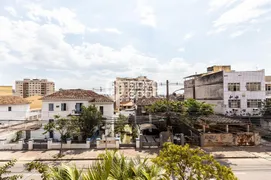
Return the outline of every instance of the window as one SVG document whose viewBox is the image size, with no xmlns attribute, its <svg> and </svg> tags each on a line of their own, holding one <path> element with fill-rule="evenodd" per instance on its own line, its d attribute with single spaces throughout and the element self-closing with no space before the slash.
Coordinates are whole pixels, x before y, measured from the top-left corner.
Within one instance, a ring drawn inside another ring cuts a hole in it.
<svg viewBox="0 0 271 180">
<path fill-rule="evenodd" d="M 61 111 L 67 111 L 67 104 L 65 103 L 61 103 Z"/>
<path fill-rule="evenodd" d="M 261 89 L 261 83 L 259 82 L 248 82 L 247 84 L 246 82 L 246 87 L 248 91 L 260 91 Z"/>
<path fill-rule="evenodd" d="M 55 104 L 51 103 L 49 105 L 49 111 L 54 111 L 54 105 Z"/>
<path fill-rule="evenodd" d="M 229 100 L 229 108 L 240 108 L 241 104 L 240 106 L 240 100 Z"/>
<path fill-rule="evenodd" d="M 102 115 L 104 114 L 104 107 L 102 106 L 100 106 L 99 109 Z"/>
<path fill-rule="evenodd" d="M 12 107 L 8 107 L 8 111 L 12 111 Z"/>
<path fill-rule="evenodd" d="M 266 84 L 266 91 L 271 91 L 271 84 Z"/>
<path fill-rule="evenodd" d="M 228 91 L 240 91 L 240 83 L 228 83 Z"/>
<path fill-rule="evenodd" d="M 262 101 L 259 99 L 248 99 L 247 102 L 247 107 L 250 108 L 261 108 L 262 104 Z"/>
<path fill-rule="evenodd" d="M 81 113 L 82 109 L 82 107 L 83 103 L 76 103 L 75 107 L 76 113 Z"/>
</svg>

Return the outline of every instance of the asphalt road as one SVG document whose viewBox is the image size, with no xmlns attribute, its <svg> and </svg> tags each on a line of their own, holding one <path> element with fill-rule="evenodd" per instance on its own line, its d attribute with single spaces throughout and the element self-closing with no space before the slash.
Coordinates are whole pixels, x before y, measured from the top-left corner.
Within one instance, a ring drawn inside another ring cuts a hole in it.
<svg viewBox="0 0 271 180">
<path fill-rule="evenodd" d="M 264 159 L 260 158 L 256 159 L 249 159 L 245 158 L 247 159 L 227 159 L 219 160 L 222 164 L 229 165 L 233 170 L 238 179 L 243 180 L 258 180 L 256 179 L 265 180 L 270 180 L 271 174 L 271 158 L 269 159 Z M 12 173 L 10 174 L 23 174 L 24 176 L 23 180 L 37 180 L 41 179 L 39 174 L 35 172 L 30 173 L 24 170 L 24 164 L 28 162 L 26 161 L 19 161 L 21 162 L 16 162 L 16 165 L 11 169 Z M 93 162 L 87 161 L 72 161 L 68 162 L 46 162 L 44 163 L 52 164 L 54 163 L 55 165 L 63 163 L 74 164 L 79 168 L 86 168 Z M 0 162 L 0 166 L 4 164 L 4 162 Z"/>
</svg>

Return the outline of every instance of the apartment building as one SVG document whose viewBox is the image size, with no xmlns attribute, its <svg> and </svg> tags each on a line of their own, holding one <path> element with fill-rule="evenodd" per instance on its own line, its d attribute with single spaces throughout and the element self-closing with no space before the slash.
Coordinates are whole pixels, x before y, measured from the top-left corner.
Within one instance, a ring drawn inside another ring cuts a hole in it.
<svg viewBox="0 0 271 180">
<path fill-rule="evenodd" d="M 54 82 L 51 82 L 46 79 L 25 79 L 22 81 L 16 81 L 15 84 L 15 95 L 25 98 L 33 96 L 45 96 L 51 94 L 55 92 L 55 86 Z"/>
<path fill-rule="evenodd" d="M 191 98 L 214 105 L 214 109 L 217 114 L 224 114 L 229 116 L 233 115 L 244 116 L 256 116 L 260 115 L 260 110 L 262 103 L 266 98 L 266 87 L 265 70 L 253 71 L 234 71 L 228 66 L 222 66 L 219 68 L 217 68 L 212 71 L 212 67 L 208 68 L 206 73 L 198 74 L 186 77 L 184 83 L 184 95 L 185 99 Z"/>
<path fill-rule="evenodd" d="M 155 97 L 157 96 L 157 83 L 154 81 L 149 79 L 145 76 L 140 76 L 136 78 L 123 78 L 117 77 L 114 83 L 115 89 L 115 101 L 116 109 L 120 109 L 121 102 L 126 102 L 124 103 L 131 102 L 135 102 L 133 101 L 137 98 L 146 97 L 146 98 Z"/>
<path fill-rule="evenodd" d="M 266 76 L 265 79 L 265 83 L 266 97 L 267 100 L 271 100 L 271 76 Z"/>
</svg>

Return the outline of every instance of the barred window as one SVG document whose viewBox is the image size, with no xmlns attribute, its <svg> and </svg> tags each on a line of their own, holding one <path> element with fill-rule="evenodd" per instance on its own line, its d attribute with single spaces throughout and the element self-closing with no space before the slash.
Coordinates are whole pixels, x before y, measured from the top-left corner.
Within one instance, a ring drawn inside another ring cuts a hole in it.
<svg viewBox="0 0 271 180">
<path fill-rule="evenodd" d="M 229 100 L 229 108 L 240 108 L 241 106 L 241 101 L 239 100 Z"/>
<path fill-rule="evenodd" d="M 228 91 L 240 91 L 240 83 L 228 83 Z"/>
<path fill-rule="evenodd" d="M 246 87 L 248 91 L 260 91 L 261 89 L 261 83 L 259 82 L 248 82 L 247 84 L 246 82 Z"/>
<path fill-rule="evenodd" d="M 262 106 L 262 100 L 258 99 L 248 99 L 247 102 L 247 107 L 250 108 L 261 108 Z"/>
</svg>

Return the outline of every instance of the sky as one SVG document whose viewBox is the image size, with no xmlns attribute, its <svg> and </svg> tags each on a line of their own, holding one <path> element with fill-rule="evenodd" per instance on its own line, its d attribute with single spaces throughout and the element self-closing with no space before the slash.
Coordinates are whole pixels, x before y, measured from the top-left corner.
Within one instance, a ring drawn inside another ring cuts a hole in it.
<svg viewBox="0 0 271 180">
<path fill-rule="evenodd" d="M 271 75 L 271 35 L 271 0 L 137 0 L 76 0 L 0 0 L 0 85 L 15 85 L 15 80 L 21 80 L 25 78 L 46 78 L 55 82 L 57 88 L 76 88 L 89 89 L 102 87 L 110 90 L 115 77 L 135 77 L 143 75 L 160 83 L 164 83 L 167 79 L 171 82 L 183 82 L 183 77 L 198 73 L 206 72 L 206 67 L 214 65 L 231 65 L 232 69 L 240 71 L 265 69 L 267 74 Z M 179 86 L 173 86 L 171 90 L 182 88 Z M 161 86 L 158 90 L 162 92 L 165 87 Z"/>
</svg>

